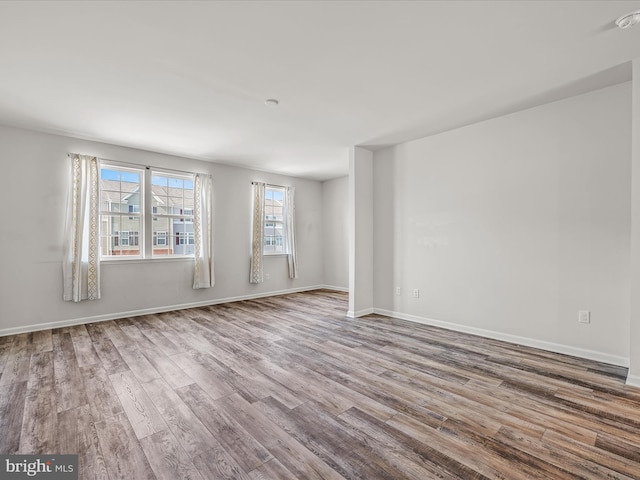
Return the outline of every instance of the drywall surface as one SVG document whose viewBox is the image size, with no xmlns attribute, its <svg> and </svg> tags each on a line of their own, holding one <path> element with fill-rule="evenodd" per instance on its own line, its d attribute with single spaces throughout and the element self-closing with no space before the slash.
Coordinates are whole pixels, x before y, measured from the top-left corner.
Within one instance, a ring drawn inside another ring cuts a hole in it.
<svg viewBox="0 0 640 480">
<path fill-rule="evenodd" d="M 492 332 L 506 338 L 531 339 L 542 344 L 568 346 L 570 351 L 623 364 L 629 359 L 631 104 L 631 84 L 622 84 L 378 151 L 374 155 L 374 298 L 376 310 L 397 313 L 416 320 L 436 320 L 466 331 Z M 591 311 L 591 324 L 578 324 L 578 310 Z M 413 288 L 420 290 L 418 299 L 412 295 Z"/>
<path fill-rule="evenodd" d="M 640 387 L 640 58 L 633 60 L 633 69 L 632 92 L 633 99 L 632 122 L 632 175 L 631 216 L 631 292 L 630 333 L 629 337 L 630 351 L 630 366 L 627 383 Z"/>
<path fill-rule="evenodd" d="M 349 309 L 347 315 L 352 318 L 368 314 L 373 312 L 373 250 L 374 246 L 373 231 L 373 153 L 367 149 L 355 146 L 350 150 L 349 199 Z"/>
<path fill-rule="evenodd" d="M 187 305 L 214 303 L 220 300 L 262 295 L 276 292 L 307 289 L 323 284 L 322 248 L 322 186 L 320 182 L 193 160 L 13 128 L 0 127 L 0 161 L 3 183 L 0 199 L 5 208 L 5 217 L 0 224 L 0 236 L 5 240 L 0 252 L 0 335 L 57 322 L 111 318 Z M 108 159 L 158 167 L 213 174 L 215 288 L 193 291 L 193 261 L 180 259 L 102 263 L 102 300 L 77 303 L 63 302 L 61 261 L 68 180 L 68 152 L 89 154 Z M 265 271 L 271 278 L 260 285 L 248 284 L 252 203 L 251 181 L 296 186 L 296 235 L 300 278 L 288 279 L 286 256 L 265 258 Z"/>
<path fill-rule="evenodd" d="M 349 253 L 348 248 L 349 244 L 348 233 L 348 177 L 346 176 L 323 182 L 322 186 L 323 200 L 323 244 L 324 270 L 324 283 L 328 286 L 347 291 L 349 283 Z"/>
</svg>

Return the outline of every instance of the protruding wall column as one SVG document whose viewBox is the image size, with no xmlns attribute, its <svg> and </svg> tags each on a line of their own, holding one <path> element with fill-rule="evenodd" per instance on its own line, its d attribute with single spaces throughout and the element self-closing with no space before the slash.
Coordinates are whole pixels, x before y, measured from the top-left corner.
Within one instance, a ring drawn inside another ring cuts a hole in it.
<svg viewBox="0 0 640 480">
<path fill-rule="evenodd" d="M 347 315 L 352 318 L 368 314 L 373 312 L 373 168 L 373 152 L 360 147 L 352 147 L 350 153 L 349 188 L 349 310 Z"/>
<path fill-rule="evenodd" d="M 631 259 L 630 263 L 631 283 L 630 354 L 630 367 L 627 379 L 627 384 L 640 387 L 640 58 L 633 60 L 632 97 L 632 145 L 631 192 Z"/>
</svg>

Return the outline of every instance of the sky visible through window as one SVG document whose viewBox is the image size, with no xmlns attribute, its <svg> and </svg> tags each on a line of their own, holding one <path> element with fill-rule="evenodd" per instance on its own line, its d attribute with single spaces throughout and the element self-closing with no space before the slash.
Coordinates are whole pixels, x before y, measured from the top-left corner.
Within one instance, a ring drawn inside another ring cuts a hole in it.
<svg viewBox="0 0 640 480">
<path fill-rule="evenodd" d="M 154 175 L 152 177 L 152 185 L 155 185 L 165 187 L 193 190 L 194 186 L 192 180 L 178 178 Z M 101 179 L 136 183 L 140 183 L 140 177 L 138 173 L 119 170 L 112 170 L 104 167 L 101 171 Z"/>
<path fill-rule="evenodd" d="M 140 182 L 140 175 L 137 173 L 124 171 L 114 170 L 103 168 L 101 171 L 101 180 L 109 180 L 129 182 L 138 183 Z"/>
<path fill-rule="evenodd" d="M 155 185 L 164 187 L 177 188 L 191 190 L 193 189 L 193 181 L 174 177 L 170 177 L 154 175 L 152 177 L 152 185 Z"/>
<path fill-rule="evenodd" d="M 283 191 L 279 190 L 271 190 L 273 200 L 278 201 L 283 201 L 284 193 Z"/>
</svg>

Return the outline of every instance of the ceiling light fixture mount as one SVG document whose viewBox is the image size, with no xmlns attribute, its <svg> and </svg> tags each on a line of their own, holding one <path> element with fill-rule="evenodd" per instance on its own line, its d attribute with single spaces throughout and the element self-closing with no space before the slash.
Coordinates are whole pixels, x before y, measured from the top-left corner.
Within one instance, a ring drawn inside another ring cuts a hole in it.
<svg viewBox="0 0 640 480">
<path fill-rule="evenodd" d="M 620 17 L 615 21 L 616 26 L 617 26 L 621 29 L 625 29 L 640 23 L 640 10 L 636 10 L 638 11 L 631 12 Z"/>
<path fill-rule="evenodd" d="M 270 106 L 275 106 L 279 105 L 279 101 L 276 99 L 271 98 L 264 101 L 265 105 Z"/>
</svg>

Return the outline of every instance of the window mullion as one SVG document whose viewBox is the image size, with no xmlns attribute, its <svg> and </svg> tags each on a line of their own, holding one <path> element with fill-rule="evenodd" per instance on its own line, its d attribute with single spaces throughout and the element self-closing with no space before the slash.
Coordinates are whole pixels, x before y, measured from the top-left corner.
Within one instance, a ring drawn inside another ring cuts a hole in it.
<svg viewBox="0 0 640 480">
<path fill-rule="evenodd" d="M 153 218 L 152 206 L 153 204 L 152 199 L 153 191 L 152 193 L 151 181 L 152 175 L 151 171 L 148 167 L 144 172 L 144 202 L 141 208 L 143 222 L 143 258 L 152 258 L 153 243 L 152 234 L 153 230 L 152 226 Z"/>
</svg>

